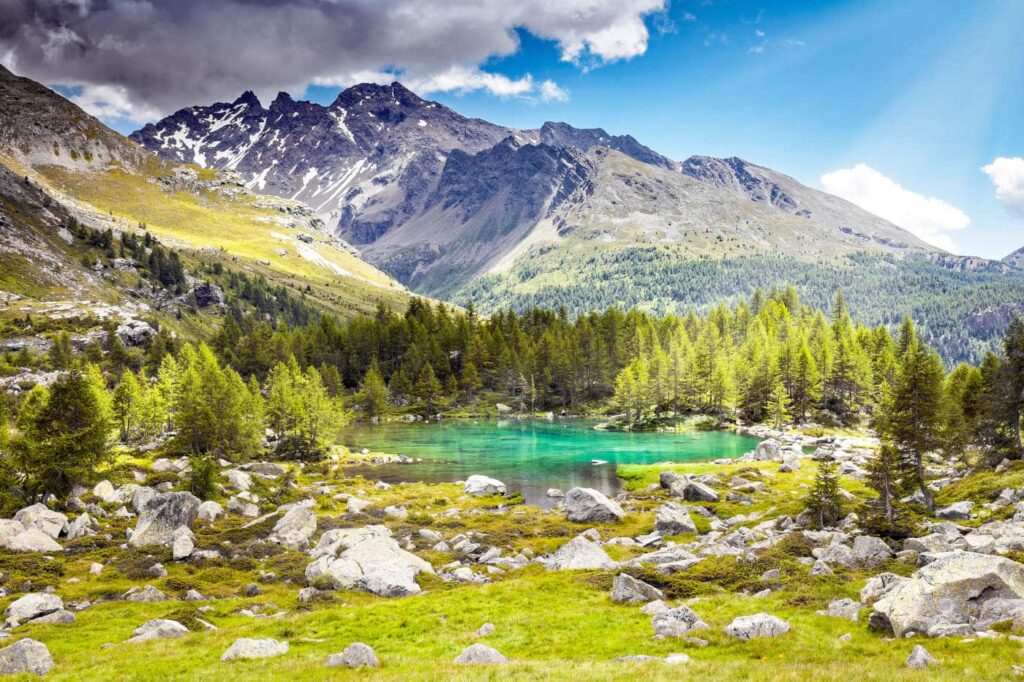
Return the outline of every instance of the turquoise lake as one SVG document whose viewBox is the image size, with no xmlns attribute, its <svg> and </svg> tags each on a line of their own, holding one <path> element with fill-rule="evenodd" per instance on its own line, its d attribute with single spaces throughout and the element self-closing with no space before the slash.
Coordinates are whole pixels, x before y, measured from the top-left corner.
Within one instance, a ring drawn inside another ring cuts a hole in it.
<svg viewBox="0 0 1024 682">
<path fill-rule="evenodd" d="M 406 423 L 358 424 L 348 428 L 339 441 L 349 447 L 403 455 L 424 460 L 410 464 L 362 465 L 348 468 L 351 473 L 389 482 L 407 481 L 448 482 L 463 480 L 473 474 L 481 474 L 502 480 L 511 492 L 521 492 L 528 503 L 549 506 L 554 502 L 546 497 L 547 488 L 568 489 L 575 486 L 591 487 L 613 495 L 622 489 L 616 474 L 616 464 L 693 461 L 738 456 L 755 448 L 759 439 L 720 431 L 699 431 L 679 433 L 623 433 L 594 430 L 595 421 L 579 419 L 549 420 L 475 420 L 453 419 L 432 423 Z M 604 464 L 593 464 L 591 460 L 604 460 Z"/>
</svg>

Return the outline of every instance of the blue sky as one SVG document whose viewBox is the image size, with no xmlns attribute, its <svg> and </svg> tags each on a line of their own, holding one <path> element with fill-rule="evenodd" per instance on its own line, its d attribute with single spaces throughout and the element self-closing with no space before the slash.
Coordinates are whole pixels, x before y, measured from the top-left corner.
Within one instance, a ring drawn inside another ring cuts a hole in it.
<svg viewBox="0 0 1024 682">
<path fill-rule="evenodd" d="M 281 35 L 256 36 L 222 56 L 208 54 L 197 33 L 210 23 L 199 14 L 208 5 L 197 0 L 155 3 L 163 13 L 131 28 L 145 49 L 137 59 L 84 59 L 82 45 L 91 44 L 92 55 L 131 41 L 106 41 L 107 33 L 126 27 L 124 21 L 94 39 L 87 33 L 100 19 L 75 26 L 76 16 L 64 17 L 61 31 L 76 30 L 79 41 L 63 67 L 47 52 L 48 69 L 26 73 L 78 95 L 79 102 L 125 133 L 175 107 L 232 98 L 249 87 L 265 99 L 280 89 L 328 103 L 342 86 L 360 80 L 399 78 L 420 92 L 463 113 L 511 126 L 536 127 L 548 119 L 629 134 L 667 156 L 681 160 L 693 154 L 737 156 L 784 172 L 807 184 L 840 194 L 935 243 L 960 253 L 996 258 L 1024 245 L 1024 33 L 1024 0 L 915 0 L 808 2 L 641 0 L 521 0 L 484 0 L 455 7 L 440 0 L 391 0 L 354 35 L 343 34 L 339 17 L 325 14 L 315 25 L 295 28 L 288 0 L 260 3 L 232 0 L 245 13 L 283 11 L 262 25 L 281 26 Z M 33 68 L 32 51 L 12 43 L 0 46 L 0 61 Z M 357 40 L 373 31 L 373 42 Z"/>
</svg>

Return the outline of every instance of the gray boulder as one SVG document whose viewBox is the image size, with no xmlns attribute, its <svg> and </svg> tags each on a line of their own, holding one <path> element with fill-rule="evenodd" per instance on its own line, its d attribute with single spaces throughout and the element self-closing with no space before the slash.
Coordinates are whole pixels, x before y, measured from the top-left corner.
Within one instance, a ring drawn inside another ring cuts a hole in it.
<svg viewBox="0 0 1024 682">
<path fill-rule="evenodd" d="M 313 510 L 305 506 L 297 506 L 292 508 L 278 520 L 273 529 L 270 540 L 296 551 L 304 551 L 308 549 L 311 537 L 315 533 L 317 526 L 317 518 Z"/>
<path fill-rule="evenodd" d="M 326 662 L 326 666 L 331 667 L 342 667 L 355 668 L 370 667 L 375 668 L 379 666 L 379 662 L 373 649 L 367 645 L 362 643 L 357 642 L 350 644 L 341 654 L 333 654 L 329 656 Z"/>
<path fill-rule="evenodd" d="M 509 664 L 510 660 L 493 648 L 483 644 L 477 643 L 469 646 L 457 657 L 452 661 L 457 665 L 503 664 Z"/>
<path fill-rule="evenodd" d="M 849 598 L 841 598 L 839 599 L 834 599 L 829 603 L 828 608 L 817 612 L 819 615 L 823 615 L 835 618 L 842 618 L 857 622 L 860 609 L 863 608 L 861 604 Z"/>
<path fill-rule="evenodd" d="M 29 552 L 50 553 L 63 551 L 62 547 L 50 536 L 38 528 L 32 527 L 0 541 L 4 547 L 12 551 L 21 552 Z"/>
<path fill-rule="evenodd" d="M 187 527 L 182 526 L 174 530 L 172 537 L 172 558 L 175 560 L 182 560 L 191 556 L 195 548 L 193 532 Z"/>
<path fill-rule="evenodd" d="M 181 527 L 191 528 L 198 515 L 200 500 L 189 492 L 177 492 L 175 493 L 157 493 L 147 500 L 140 514 L 139 521 L 129 541 L 130 547 L 139 547 L 149 545 L 169 546 L 173 543 L 175 530 Z"/>
<path fill-rule="evenodd" d="M 215 522 L 224 512 L 223 506 L 214 501 L 207 500 L 201 503 L 198 509 L 197 517 L 202 520 L 208 522 Z"/>
<path fill-rule="evenodd" d="M 874 568 L 884 563 L 893 557 L 894 553 L 884 541 L 877 537 L 871 536 L 857 536 L 854 541 L 852 549 L 854 561 L 859 567 Z"/>
<path fill-rule="evenodd" d="M 29 593 L 19 598 L 10 604 L 5 611 L 8 621 L 23 622 L 64 609 L 64 604 L 61 598 L 55 594 L 43 593 Z"/>
<path fill-rule="evenodd" d="M 577 523 L 615 522 L 624 518 L 625 514 L 621 507 L 602 493 L 591 488 L 574 487 L 565 494 L 564 502 L 567 521 Z"/>
<path fill-rule="evenodd" d="M 623 572 L 614 578 L 611 594 L 611 601 L 619 603 L 645 603 L 658 600 L 663 600 L 667 597 L 661 590 L 643 581 L 637 579 Z"/>
<path fill-rule="evenodd" d="M 677 535 L 685 533 L 697 533 L 697 529 L 687 509 L 675 502 L 666 502 L 656 509 L 654 531 L 666 535 Z"/>
<path fill-rule="evenodd" d="M 550 555 L 541 559 L 541 563 L 551 570 L 592 569 L 613 569 L 616 565 L 601 547 L 581 535 L 574 538 Z"/>
<path fill-rule="evenodd" d="M 1024 565 L 1003 557 L 966 552 L 952 552 L 937 555 L 932 562 L 917 571 L 910 579 L 897 583 L 874 604 L 875 622 L 888 623 L 896 637 L 901 638 L 914 633 L 936 636 L 969 634 L 986 627 L 980 620 L 990 600 L 1007 600 L 1013 603 L 1024 598 Z M 1004 609 L 1004 601 L 997 603 L 999 609 Z"/>
<path fill-rule="evenodd" d="M 140 626 L 133 631 L 133 636 L 126 641 L 129 643 L 135 643 L 157 639 L 169 639 L 180 638 L 189 632 L 187 627 L 177 621 L 166 619 L 153 619 Z"/>
<path fill-rule="evenodd" d="M 736 617 L 723 631 L 728 635 L 737 639 L 746 640 L 761 637 L 776 637 L 788 632 L 790 628 L 789 624 L 778 617 L 763 613 L 753 615 Z"/>
<path fill-rule="evenodd" d="M 41 676 L 47 674 L 54 666 L 53 660 L 46 646 L 42 643 L 32 639 L 27 638 L 21 640 L 10 646 L 0 649 L 0 674 L 7 675 L 30 673 Z"/>
<path fill-rule="evenodd" d="M 686 606 L 680 606 L 675 608 L 657 611 L 652 618 L 652 623 L 656 637 L 683 637 L 695 630 L 710 628 L 693 610 Z"/>
<path fill-rule="evenodd" d="M 68 521 L 67 516 L 59 512 L 50 509 L 43 504 L 37 503 L 18 511 L 14 516 L 14 520 L 22 524 L 26 530 L 37 529 L 52 539 L 55 540 L 67 531 Z"/>
<path fill-rule="evenodd" d="M 507 491 L 505 484 L 498 480 L 481 475 L 472 475 L 464 482 L 464 492 L 470 496 L 481 497 L 500 495 L 505 495 Z"/>
<path fill-rule="evenodd" d="M 970 519 L 974 503 L 969 501 L 961 501 L 935 511 L 935 516 L 941 519 L 954 521 Z"/>
<path fill-rule="evenodd" d="M 680 486 L 673 486 L 672 491 L 687 501 L 716 502 L 720 500 L 718 493 L 709 486 L 700 482 L 691 480 Z"/>
<path fill-rule="evenodd" d="M 750 459 L 760 461 L 775 460 L 781 458 L 782 454 L 782 446 L 777 440 L 769 439 L 760 442 L 755 449 L 750 455 Z"/>
<path fill-rule="evenodd" d="M 268 638 L 262 639 L 240 638 L 229 647 L 221 657 L 221 661 L 228 661 L 240 659 L 254 659 L 275 657 L 287 653 L 289 649 L 288 643 Z"/>
</svg>

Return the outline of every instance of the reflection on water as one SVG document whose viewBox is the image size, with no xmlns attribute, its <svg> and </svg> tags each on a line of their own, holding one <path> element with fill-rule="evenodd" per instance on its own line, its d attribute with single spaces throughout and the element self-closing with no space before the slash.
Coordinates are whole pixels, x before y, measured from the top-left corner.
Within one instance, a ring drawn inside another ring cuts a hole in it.
<svg viewBox="0 0 1024 682">
<path fill-rule="evenodd" d="M 388 482 L 412 481 L 447 482 L 462 480 L 473 474 L 482 474 L 503 480 L 511 492 L 521 492 L 528 503 L 549 507 L 557 502 L 546 497 L 548 488 L 568 489 L 577 486 L 592 487 L 608 494 L 621 492 L 621 482 L 616 475 L 616 464 L 695 460 L 737 456 L 752 449 L 758 441 L 754 438 L 723 432 L 656 433 L 622 433 L 595 431 L 591 420 L 447 420 L 439 423 L 408 423 L 362 424 L 351 427 L 339 441 L 351 447 L 404 455 L 424 460 L 411 464 L 363 465 L 348 468 L 350 473 Z M 599 465 L 591 464 L 595 459 L 608 461 Z"/>
</svg>

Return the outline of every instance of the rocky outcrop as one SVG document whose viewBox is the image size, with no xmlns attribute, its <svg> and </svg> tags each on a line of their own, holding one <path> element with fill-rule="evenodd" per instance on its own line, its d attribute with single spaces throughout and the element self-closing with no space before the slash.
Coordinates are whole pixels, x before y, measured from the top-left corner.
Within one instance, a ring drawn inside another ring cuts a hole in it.
<svg viewBox="0 0 1024 682">
<path fill-rule="evenodd" d="M 337 588 L 359 589 L 384 597 L 402 597 L 420 592 L 420 588 L 415 579 L 420 573 L 434 573 L 434 569 L 428 562 L 401 548 L 391 535 L 391 531 L 383 526 L 376 525 L 363 528 L 330 530 L 323 535 L 317 545 L 310 553 L 315 560 L 306 567 L 305 576 L 312 583 L 324 578 Z"/>
<path fill-rule="evenodd" d="M 891 630 L 896 637 L 905 637 L 914 634 L 933 636 L 962 635 L 988 629 L 997 622 L 1011 621 L 1019 614 L 1024 614 L 1024 565 L 1003 557 L 966 552 L 951 552 L 936 556 L 933 561 L 917 571 L 910 579 L 890 581 L 891 586 L 874 604 L 871 624 Z"/>
<path fill-rule="evenodd" d="M 129 541 L 131 547 L 140 547 L 148 545 L 156 545 L 169 546 L 173 544 L 175 531 L 181 527 L 191 528 L 198 515 L 200 500 L 189 492 L 178 492 L 174 493 L 158 493 L 147 500 L 140 515 L 138 523 Z"/>
</svg>

